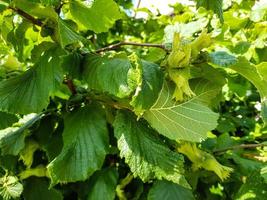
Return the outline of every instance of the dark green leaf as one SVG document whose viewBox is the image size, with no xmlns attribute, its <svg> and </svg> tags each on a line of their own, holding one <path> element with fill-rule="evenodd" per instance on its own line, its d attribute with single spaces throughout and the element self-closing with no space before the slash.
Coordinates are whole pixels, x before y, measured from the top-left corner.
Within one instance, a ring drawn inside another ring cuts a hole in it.
<svg viewBox="0 0 267 200">
<path fill-rule="evenodd" d="M 60 18 L 58 18 L 57 23 L 57 27 L 55 30 L 55 35 L 62 48 L 63 48 L 68 45 L 71 44 L 80 42 L 84 42 L 85 40 L 85 39 L 71 28 L 65 21 Z"/>
<path fill-rule="evenodd" d="M 261 171 L 261 175 L 263 178 L 266 184 L 267 184 L 267 166 L 266 166 L 262 168 Z"/>
<path fill-rule="evenodd" d="M 158 97 L 158 95 L 162 87 L 163 83 L 163 74 L 158 65 L 145 61 L 141 61 L 142 71 L 142 81 L 141 86 L 137 87 L 136 91 L 134 95 L 130 104 L 134 107 L 134 109 L 135 113 L 139 115 L 141 114 L 152 106 Z"/>
<path fill-rule="evenodd" d="M 118 141 L 118 147 L 120 150 L 120 156 L 125 158 L 125 162 L 129 165 L 134 176 L 138 176 L 145 182 L 155 178 L 160 179 L 166 179 L 182 185 L 186 187 L 190 187 L 183 176 L 184 171 L 183 168 L 183 157 L 179 154 L 170 150 L 161 140 L 157 135 L 155 131 L 148 127 L 148 124 L 141 120 L 137 121 L 136 117 L 132 114 L 128 112 L 119 112 L 116 117 L 114 122 L 115 136 Z"/>
<path fill-rule="evenodd" d="M 137 81 L 140 75 L 138 69 L 134 69 L 131 64 L 130 60 L 125 56 L 112 58 L 102 57 L 94 54 L 90 54 L 86 56 L 83 67 L 84 69 L 83 75 L 85 80 L 86 80 L 90 89 L 94 89 L 101 92 L 105 92 L 118 97 L 123 98 L 129 96 L 133 92 L 137 85 Z M 136 78 L 136 83 L 134 82 Z"/>
<path fill-rule="evenodd" d="M 23 114 L 34 113 L 32 112 L 38 113 L 42 111 L 48 105 L 49 101 L 49 97 L 56 89 L 59 84 L 63 81 L 63 76 L 61 66 L 61 60 L 60 56 L 64 53 L 60 48 L 54 47 L 45 52 L 34 66 L 22 74 L 13 78 L 0 82 L 0 110 L 7 111 L 13 113 L 19 113 Z"/>
<path fill-rule="evenodd" d="M 148 194 L 148 200 L 193 200 L 195 199 L 193 195 L 192 191 L 177 184 L 167 181 L 158 181 L 154 183 Z"/>
<path fill-rule="evenodd" d="M 35 199 L 42 200 L 63 200 L 63 197 L 61 193 L 53 188 L 49 189 L 49 183 L 46 179 L 42 178 L 39 178 L 33 177 L 28 179 L 27 179 L 25 187 L 23 192 L 23 196 L 25 199 L 26 200 L 37 200 Z"/>
<path fill-rule="evenodd" d="M 0 111 L 0 129 L 2 129 L 6 128 L 10 126 L 14 123 L 18 121 L 18 117 L 16 115 Z"/>
<path fill-rule="evenodd" d="M 263 181 L 263 179 L 260 175 L 259 172 L 252 172 L 246 180 L 246 181 L 240 188 L 236 195 L 235 195 L 234 199 L 239 200 L 243 200 L 250 199 L 259 200 L 266 199 L 267 187 L 267 183 L 266 185 Z"/>
<path fill-rule="evenodd" d="M 25 144 L 24 142 L 25 138 L 27 135 L 26 129 L 30 127 L 31 126 L 42 117 L 42 115 L 38 115 L 32 114 L 27 116 L 26 116 L 22 119 L 19 121 L 20 127 L 11 127 L 1 130 L 0 131 L 0 147 L 2 155 L 6 155 L 8 154 L 12 155 L 16 155 L 23 149 Z"/>
<path fill-rule="evenodd" d="M 223 15 L 223 10 L 222 8 L 223 4 L 223 0 L 196 0 L 197 2 L 197 7 L 200 8 L 198 7 L 203 7 L 208 10 L 212 10 L 215 14 L 217 14 L 222 24 L 224 22 Z"/>
<path fill-rule="evenodd" d="M 87 199 L 90 200 L 103 200 L 103 199 L 107 200 L 111 200 L 115 199 L 115 195 L 116 187 L 118 182 L 118 178 L 119 178 L 117 170 L 114 168 L 109 168 L 101 171 L 97 172 L 91 177 L 89 181 L 90 187 Z"/>
<path fill-rule="evenodd" d="M 94 105 L 87 106 L 79 109 L 68 115 L 65 120 L 65 125 L 63 135 L 63 148 L 60 154 L 48 165 L 48 169 L 51 176 L 52 182 L 54 184 L 59 183 L 80 181 L 85 180 L 92 174 L 97 170 L 101 168 L 106 155 L 108 151 L 108 134 L 106 124 L 105 117 L 102 110 L 100 106 L 94 104 Z"/>
</svg>

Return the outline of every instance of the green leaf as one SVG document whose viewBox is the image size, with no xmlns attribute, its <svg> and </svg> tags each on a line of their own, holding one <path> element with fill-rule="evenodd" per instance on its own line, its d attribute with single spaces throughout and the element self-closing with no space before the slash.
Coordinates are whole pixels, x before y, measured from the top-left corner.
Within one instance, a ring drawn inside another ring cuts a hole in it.
<svg viewBox="0 0 267 200">
<path fill-rule="evenodd" d="M 165 82 L 156 102 L 149 110 L 144 113 L 144 117 L 150 124 L 154 128 L 161 134 L 171 139 L 176 140 L 185 140 L 195 142 L 199 142 L 207 137 L 207 132 L 215 128 L 217 125 L 218 114 L 211 111 L 208 107 L 201 103 L 206 96 L 214 92 L 213 88 L 208 88 L 191 99 L 183 103 L 178 103 L 172 100 L 172 95 L 174 90 L 173 86 Z"/>
<path fill-rule="evenodd" d="M 236 57 L 231 55 L 226 52 L 222 51 L 217 51 L 209 54 L 209 58 L 210 62 L 221 67 L 227 67 L 229 66 L 237 63 L 237 61 Z"/>
<path fill-rule="evenodd" d="M 55 30 L 55 35 L 62 48 L 63 48 L 68 45 L 71 44 L 80 42 L 84 42 L 85 40 L 85 38 L 84 38 L 76 32 L 63 20 L 59 17 L 58 18 L 57 23 L 57 27 Z"/>
<path fill-rule="evenodd" d="M 220 92 L 222 88 L 222 85 L 215 82 L 213 82 L 203 78 L 195 78 L 197 79 L 192 79 L 190 82 L 190 87 L 198 97 L 198 101 L 208 106 L 209 106 L 213 105 L 216 97 Z M 201 95 L 204 94 L 206 95 Z"/>
<path fill-rule="evenodd" d="M 149 191 L 148 196 L 148 200 L 189 200 L 193 200 L 195 199 L 193 195 L 192 191 L 177 184 L 168 181 L 162 180 L 164 181 L 158 181 L 154 183 L 152 187 Z"/>
<path fill-rule="evenodd" d="M 263 177 L 265 183 L 267 183 L 267 166 L 266 166 L 262 168 L 260 172 L 262 177 Z"/>
<path fill-rule="evenodd" d="M 5 176 L 1 178 L 0 179 L 0 194 L 3 198 L 5 200 L 14 199 L 20 197 L 21 194 L 23 190 L 23 186 L 19 181 L 17 177 L 13 176 Z"/>
<path fill-rule="evenodd" d="M 0 111 L 0 129 L 2 129 L 6 128 L 10 126 L 14 123 L 18 121 L 18 117 L 16 115 Z"/>
<path fill-rule="evenodd" d="M 112 0 L 96 0 L 92 2 L 91 7 L 88 7 L 79 1 L 75 0 L 74 0 L 70 2 L 70 8 L 71 16 L 72 14 L 74 20 L 79 23 L 87 29 L 94 31 L 96 33 L 106 32 L 113 26 L 114 22 L 122 17 L 118 5 Z"/>
<path fill-rule="evenodd" d="M 113 125 L 114 126 L 115 136 L 118 141 L 118 147 L 120 151 L 120 156 L 126 159 L 124 160 L 129 166 L 134 176 L 135 177 L 139 176 L 142 181 L 146 182 L 150 180 L 155 178 L 160 179 L 165 179 L 182 185 L 186 187 L 190 187 L 189 186 L 183 174 L 184 173 L 183 166 L 183 157 L 179 154 L 170 150 L 160 139 L 155 131 L 148 127 L 148 125 L 142 120 L 138 121 L 134 115 L 129 112 L 119 112 L 117 115 Z"/>
<path fill-rule="evenodd" d="M 32 176 L 41 177 L 48 177 L 47 169 L 46 166 L 40 165 L 38 165 L 38 166 L 34 168 L 30 168 L 23 171 L 19 174 L 20 180 L 23 180 L 28 178 Z"/>
<path fill-rule="evenodd" d="M 227 158 L 231 159 L 238 165 L 239 169 L 239 171 L 245 174 L 247 174 L 254 171 L 258 171 L 263 165 L 261 162 L 257 162 L 257 161 L 244 158 L 241 156 L 237 154 L 234 153 L 228 156 L 227 154 Z"/>
<path fill-rule="evenodd" d="M 262 107 L 261 114 L 264 122 L 267 123 L 267 86 L 266 88 L 267 82 L 267 72 L 266 68 L 267 66 L 267 62 L 264 62 L 258 65 L 254 65 L 247 60 L 247 59 L 243 57 L 239 57 L 237 63 L 228 67 L 234 70 L 238 73 L 240 74 L 250 81 L 258 90 L 260 94 Z"/>
<path fill-rule="evenodd" d="M 130 103 L 134 108 L 135 113 L 138 115 L 143 114 L 143 112 L 151 107 L 154 103 L 158 97 L 158 95 L 162 87 L 163 83 L 163 74 L 158 65 L 145 61 L 141 61 L 142 73 L 142 81 L 141 86 L 137 87 L 136 91 Z"/>
<path fill-rule="evenodd" d="M 85 80 L 86 80 L 90 89 L 93 89 L 101 92 L 105 92 L 115 96 L 121 98 L 127 97 L 133 92 L 137 85 L 137 81 L 136 80 L 136 84 L 134 79 L 139 80 L 138 69 L 133 68 L 129 59 L 125 56 L 111 58 L 103 57 L 96 55 L 90 54 L 86 56 L 83 67 L 84 69 L 83 75 Z"/>
<path fill-rule="evenodd" d="M 54 47 L 45 52 L 40 58 L 38 62 L 31 68 L 22 74 L 18 76 L 8 79 L 4 81 L 0 82 L 0 110 L 7 111 L 13 113 L 19 113 L 23 114 L 34 113 L 38 113 L 42 111 L 48 105 L 49 101 L 49 97 L 56 89 L 58 85 L 62 82 L 63 78 L 61 66 L 61 60 L 60 56 L 64 53 L 60 48 Z"/>
<path fill-rule="evenodd" d="M 185 24 L 183 23 L 176 23 L 172 25 L 167 25 L 164 30 L 164 43 L 167 44 L 172 44 L 173 42 L 174 34 L 176 33 L 180 33 L 180 35 L 184 38 L 190 38 L 196 33 L 203 30 L 203 27 L 206 27 L 209 21 L 208 19 L 203 17 L 195 21 L 191 21 L 191 22 Z"/>
<path fill-rule="evenodd" d="M 0 131 L 0 147 L 2 155 L 8 155 L 6 154 L 13 155 L 18 155 L 19 152 L 23 149 L 25 145 L 24 141 L 27 134 L 26 129 L 30 127 L 31 126 L 43 116 L 41 115 L 31 114 L 24 117 L 24 118 L 19 121 L 20 127 L 11 127 L 1 130 Z"/>
<path fill-rule="evenodd" d="M 115 199 L 115 194 L 116 188 L 118 181 L 119 176 L 117 170 L 114 168 L 109 168 L 97 172 L 90 178 L 89 183 L 90 187 L 87 199 L 89 200 L 93 199 L 94 200 L 103 200 L 103 199 L 107 200 L 111 200 Z"/>
<path fill-rule="evenodd" d="M 223 4 L 223 0 L 196 0 L 197 2 L 197 8 L 202 7 L 203 7 L 208 10 L 212 10 L 215 14 L 217 14 L 222 24 L 224 22 L 223 15 L 223 10 L 222 8 Z"/>
<path fill-rule="evenodd" d="M 73 52 L 64 57 L 64 60 L 62 64 L 64 71 L 66 71 L 66 72 L 70 78 L 71 79 L 75 78 L 80 79 L 81 77 L 82 71 L 81 67 L 82 57 L 79 53 L 75 52 Z"/>
<path fill-rule="evenodd" d="M 105 117 L 102 110 L 100 106 L 94 104 L 81 108 L 66 116 L 65 121 L 65 125 L 63 135 L 63 148 L 60 154 L 48 165 L 48 169 L 51 176 L 52 182 L 54 184 L 59 183 L 80 181 L 85 180 L 92 174 L 97 170 L 101 168 L 106 155 L 108 151 L 108 134 L 106 124 Z"/>
<path fill-rule="evenodd" d="M 28 140 L 25 142 L 25 146 L 20 153 L 20 160 L 22 160 L 26 167 L 29 168 L 30 168 L 33 162 L 33 157 L 36 150 L 38 150 L 39 146 L 38 143 L 37 143 L 33 140 Z"/>
<path fill-rule="evenodd" d="M 40 146 L 42 150 L 46 152 L 49 162 L 50 162 L 61 152 L 63 144 L 62 134 L 64 126 L 63 124 L 63 120 L 62 119 L 58 120 L 55 116 L 51 115 L 43 118 L 40 122 L 38 129 L 34 132 L 33 131 L 33 136 Z"/>
<path fill-rule="evenodd" d="M 63 200 L 63 196 L 60 192 L 53 188 L 49 189 L 49 183 L 46 179 L 42 178 L 37 178 L 33 177 L 28 179 L 27 179 L 25 187 L 23 192 L 23 196 L 25 199 L 26 200 L 37 200 L 35 199 L 42 200 Z"/>
<path fill-rule="evenodd" d="M 236 194 L 234 198 L 234 199 L 239 200 L 243 200 L 252 199 L 259 200 L 266 199 L 267 188 L 267 184 L 264 183 L 262 178 L 257 171 L 255 172 L 254 172 L 247 178 L 245 183 L 243 184 L 242 185 L 239 190 Z"/>
<path fill-rule="evenodd" d="M 35 16 L 39 18 L 44 18 L 53 19 L 55 22 L 58 16 L 54 9 L 53 8 L 48 6 L 44 6 L 38 3 L 27 0 L 13 0 L 12 3 L 13 6 L 22 10 L 26 12 L 30 15 Z"/>
</svg>

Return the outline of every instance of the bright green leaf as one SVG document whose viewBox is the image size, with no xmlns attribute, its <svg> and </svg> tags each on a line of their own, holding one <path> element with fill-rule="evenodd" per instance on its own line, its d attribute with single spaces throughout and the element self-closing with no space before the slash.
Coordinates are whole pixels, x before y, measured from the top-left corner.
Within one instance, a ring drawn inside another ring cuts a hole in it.
<svg viewBox="0 0 267 200">
<path fill-rule="evenodd" d="M 264 122 L 266 123 L 267 121 L 267 89 L 266 84 L 267 86 L 267 73 L 266 66 L 267 68 L 267 63 L 265 62 L 255 66 L 244 58 L 245 57 L 239 57 L 238 62 L 235 64 L 228 67 L 234 70 L 238 73 L 240 74 L 250 81 L 258 90 L 261 96 L 262 110 L 261 114 Z"/>
<path fill-rule="evenodd" d="M 154 183 L 152 187 L 149 191 L 148 196 L 148 200 L 189 200 L 193 200 L 195 199 L 193 195 L 192 191 L 177 184 L 168 181 L 162 180 L 164 181 L 158 181 Z"/>
<path fill-rule="evenodd" d="M 198 101 L 208 106 L 210 106 L 214 104 L 216 96 L 219 94 L 222 89 L 222 85 L 215 82 L 215 81 L 213 82 L 206 79 L 200 78 L 195 78 L 197 79 L 192 79 L 190 82 L 190 86 L 191 88 L 198 97 Z M 206 93 L 205 95 L 201 95 L 204 93 Z"/>
<path fill-rule="evenodd" d="M 22 10 L 33 16 L 35 16 L 39 18 L 46 18 L 56 20 L 58 16 L 54 9 L 53 8 L 48 6 L 44 6 L 38 3 L 26 0 L 13 0 L 12 2 L 13 6 Z"/>
<path fill-rule="evenodd" d="M 213 88 L 208 88 L 191 99 L 183 103 L 178 103 L 172 100 L 172 96 L 174 88 L 171 84 L 164 83 L 164 85 L 155 104 L 149 110 L 144 113 L 144 117 L 150 124 L 154 128 L 160 133 L 165 136 L 171 139 L 176 140 L 185 140 L 189 141 L 198 142 L 206 138 L 207 136 L 207 132 L 215 128 L 217 125 L 218 114 L 211 111 L 208 107 L 201 103 L 206 96 L 214 92 Z"/>
<path fill-rule="evenodd" d="M 23 171 L 19 174 L 20 180 L 23 180 L 28 178 L 32 176 L 41 177 L 48 177 L 47 169 L 46 166 L 40 165 L 38 165 L 38 166 L 34 168 L 30 168 Z"/>
<path fill-rule="evenodd" d="M 121 18 L 121 14 L 118 5 L 112 0 L 95 0 L 91 3 L 91 7 L 89 7 L 85 5 L 81 2 L 76 0 L 74 0 L 70 2 L 70 10 L 72 17 L 73 15 L 74 20 L 78 22 L 86 28 L 95 32 L 95 33 L 99 33 L 108 31 L 113 25 L 115 21 Z"/>
<path fill-rule="evenodd" d="M 64 144 L 61 153 L 48 165 L 48 169 L 51 176 L 52 182 L 54 184 L 59 183 L 80 181 L 85 180 L 92 174 L 97 170 L 101 168 L 102 165 L 108 150 L 108 135 L 105 118 L 103 114 L 102 110 L 99 106 L 94 104 L 94 105 L 87 106 L 79 109 L 69 114 L 65 119 L 65 125 L 63 135 L 63 140 Z"/>
<path fill-rule="evenodd" d="M 153 129 L 149 128 L 147 124 L 143 120 L 138 121 L 134 115 L 128 112 L 119 112 L 117 115 L 113 125 L 115 130 L 115 136 L 118 141 L 118 147 L 120 150 L 120 156 L 126 159 L 124 160 L 129 166 L 134 176 L 138 176 L 145 182 L 155 178 L 158 179 L 165 179 L 182 185 L 186 187 L 189 187 L 188 183 L 187 183 L 183 174 L 184 173 L 183 166 L 183 157 L 179 154 L 168 149 L 157 135 L 157 134 Z"/>
<path fill-rule="evenodd" d="M 29 168 L 30 168 L 33 162 L 33 157 L 35 152 L 39 147 L 38 143 L 37 143 L 33 140 L 28 140 L 25 142 L 25 146 L 20 153 L 20 160 L 22 160 L 26 167 Z"/>
<path fill-rule="evenodd" d="M 89 182 L 90 188 L 89 190 L 87 199 L 90 200 L 103 200 L 103 199 L 107 200 L 111 200 L 115 199 L 115 194 L 116 188 L 118 181 L 119 176 L 117 170 L 114 168 L 109 168 L 97 172 L 90 178 Z"/>
</svg>

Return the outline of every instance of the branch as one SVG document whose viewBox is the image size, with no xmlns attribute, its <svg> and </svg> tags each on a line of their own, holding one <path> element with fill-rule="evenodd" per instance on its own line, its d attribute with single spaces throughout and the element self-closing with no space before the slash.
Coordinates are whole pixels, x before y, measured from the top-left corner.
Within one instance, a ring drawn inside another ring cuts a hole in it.
<svg viewBox="0 0 267 200">
<path fill-rule="evenodd" d="M 101 48 L 95 51 L 96 53 L 100 53 L 101 52 L 113 50 L 118 48 L 122 46 L 129 45 L 135 46 L 150 47 L 160 48 L 168 52 L 168 49 L 164 46 L 166 45 L 160 44 L 144 43 L 129 42 L 123 41 L 106 47 Z"/>
<path fill-rule="evenodd" d="M 141 0 L 138 0 L 137 5 L 135 9 L 136 9 L 135 12 L 134 17 L 135 19 L 137 14 L 137 10 L 140 6 L 141 2 Z"/>
<path fill-rule="evenodd" d="M 42 21 L 39 20 L 30 15 L 22 10 L 18 8 L 16 8 L 9 6 L 8 8 L 14 11 L 18 14 L 22 16 L 24 18 L 31 22 L 33 24 L 38 25 L 36 26 L 41 26 L 43 25 Z"/>
<path fill-rule="evenodd" d="M 220 154 L 224 152 L 229 150 L 242 149 L 254 148 L 259 147 L 267 146 L 267 144 L 265 143 L 261 143 L 257 144 L 243 144 L 229 147 L 225 148 L 219 149 L 214 150 L 213 153 Z"/>
<path fill-rule="evenodd" d="M 67 86 L 71 92 L 73 96 L 74 95 L 78 93 L 77 92 L 74 84 L 72 80 L 67 78 L 64 80 L 64 82 Z"/>
</svg>

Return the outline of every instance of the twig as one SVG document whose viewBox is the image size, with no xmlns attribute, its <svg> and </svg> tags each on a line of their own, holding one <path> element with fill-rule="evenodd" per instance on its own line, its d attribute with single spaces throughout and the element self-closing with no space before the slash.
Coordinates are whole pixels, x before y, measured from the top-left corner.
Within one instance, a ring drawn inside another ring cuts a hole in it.
<svg viewBox="0 0 267 200">
<path fill-rule="evenodd" d="M 136 46 L 151 47 L 160 48 L 166 51 L 168 51 L 168 49 L 164 46 L 166 45 L 160 44 L 144 43 L 129 42 L 123 41 L 106 47 L 101 48 L 95 51 L 97 53 L 98 53 L 102 52 L 116 49 L 122 46 L 129 45 Z"/>
<path fill-rule="evenodd" d="M 257 144 L 243 144 L 229 147 L 225 148 L 219 149 L 214 150 L 213 153 L 219 154 L 229 150 L 241 149 L 252 148 L 267 146 L 267 144 L 265 143 L 261 143 Z"/>
<path fill-rule="evenodd" d="M 59 15 L 61 11 L 61 10 L 65 3 L 64 2 L 60 2 L 60 4 L 55 8 L 55 12 Z"/>
<path fill-rule="evenodd" d="M 35 18 L 27 13 L 20 9 L 9 6 L 10 9 L 14 11 L 18 14 L 22 16 L 22 17 L 26 19 L 32 23 L 38 26 L 42 26 L 43 25 L 42 21 L 39 20 Z"/>
<path fill-rule="evenodd" d="M 119 199 L 120 200 L 127 200 L 126 195 L 124 191 L 125 187 L 131 182 L 134 177 L 133 176 L 130 172 L 125 178 L 120 181 L 120 183 L 116 188 L 116 193 Z"/>
<path fill-rule="evenodd" d="M 64 81 L 64 82 L 67 86 L 71 92 L 73 96 L 74 95 L 78 93 L 77 92 L 74 84 L 72 80 L 71 79 L 67 79 L 67 77 Z"/>
<path fill-rule="evenodd" d="M 137 11 L 136 10 L 140 7 L 141 1 L 142 0 L 138 0 L 135 12 L 134 17 L 135 18 L 137 14 Z"/>
</svg>

